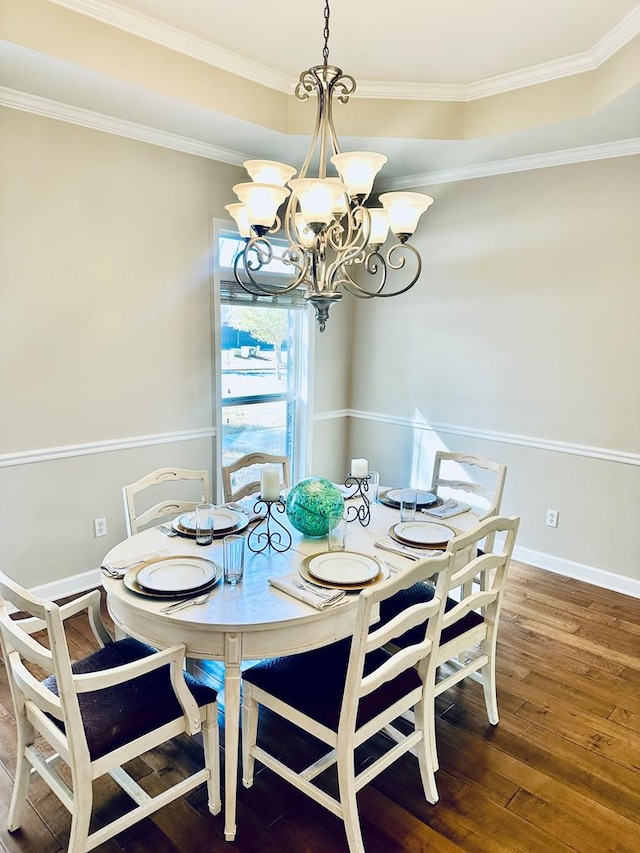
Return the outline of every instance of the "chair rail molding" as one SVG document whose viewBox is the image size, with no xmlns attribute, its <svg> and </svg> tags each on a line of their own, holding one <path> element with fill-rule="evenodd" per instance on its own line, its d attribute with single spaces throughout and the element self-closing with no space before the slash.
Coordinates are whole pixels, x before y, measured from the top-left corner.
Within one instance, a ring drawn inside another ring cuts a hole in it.
<svg viewBox="0 0 640 853">
<path fill-rule="evenodd" d="M 580 444 L 494 430 L 477 428 L 465 425 L 432 422 L 428 423 L 415 419 L 353 409 L 342 409 L 314 415 L 314 421 L 328 420 L 349 417 L 397 426 L 410 429 L 450 434 L 507 444 L 529 447 L 542 450 L 567 454 L 636 466 L 640 466 L 640 453 Z"/>
<path fill-rule="evenodd" d="M 37 463 L 60 459 L 69 458 L 155 445 L 209 438 L 217 435 L 214 427 L 203 428 L 129 437 L 70 445 L 46 448 L 39 448 L 9 453 L 0 454 L 0 468 Z"/>
</svg>

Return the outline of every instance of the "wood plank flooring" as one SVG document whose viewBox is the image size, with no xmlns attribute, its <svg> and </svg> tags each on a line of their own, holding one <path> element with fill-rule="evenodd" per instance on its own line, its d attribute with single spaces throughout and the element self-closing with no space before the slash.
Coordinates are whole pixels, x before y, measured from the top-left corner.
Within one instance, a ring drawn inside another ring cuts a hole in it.
<svg viewBox="0 0 640 853">
<path fill-rule="evenodd" d="M 480 685 L 467 681 L 438 697 L 439 803 L 433 807 L 423 799 L 416 760 L 406 755 L 360 793 L 359 804 L 367 853 L 636 853 L 640 848 L 640 601 L 524 565 L 512 565 L 500 629 L 498 655 L 500 724 L 493 728 L 487 723 Z M 340 821 L 263 768 L 250 791 L 239 787 L 238 836 L 233 844 L 223 841 L 222 817 L 209 815 L 203 787 L 97 849 L 106 853 L 152 851 L 159 853 L 218 851 L 245 853 L 344 853 L 347 849 Z M 5 672 L 0 669 L 0 850 L 49 853 L 66 849 L 69 815 L 40 779 L 31 783 L 28 815 L 21 830 L 10 835 L 5 828 L 16 760 L 13 712 Z M 148 791 L 156 792 L 202 762 L 201 743 L 182 738 L 131 763 L 129 770 Z M 271 716 L 264 721 L 272 747 L 302 763 L 317 754 L 317 744 Z M 108 778 L 94 785 L 98 822 L 129 808 L 127 799 Z M 70 633 L 74 655 L 84 655 L 94 647 L 87 624 L 74 618 Z M 358 763 L 370 762 L 384 749 L 384 740 L 373 741 L 358 756 Z M 220 667 L 207 661 L 198 666 L 198 673 L 219 687 Z"/>
</svg>

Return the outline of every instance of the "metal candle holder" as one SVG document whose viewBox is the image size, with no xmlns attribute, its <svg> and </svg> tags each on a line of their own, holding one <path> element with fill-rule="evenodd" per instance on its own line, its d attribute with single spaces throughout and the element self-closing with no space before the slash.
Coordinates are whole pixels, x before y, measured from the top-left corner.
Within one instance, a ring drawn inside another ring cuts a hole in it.
<svg viewBox="0 0 640 853">
<path fill-rule="evenodd" d="M 371 519 L 370 501 L 368 496 L 369 484 L 369 474 L 363 478 L 351 476 L 346 477 L 344 485 L 348 488 L 353 488 L 352 492 L 345 496 L 345 500 L 356 498 L 361 498 L 363 503 L 349 506 L 346 510 L 345 517 L 348 523 L 358 520 L 362 526 L 368 526 Z"/>
<path fill-rule="evenodd" d="M 260 498 L 254 505 L 254 512 L 258 513 L 261 507 L 265 507 L 266 511 L 262 520 L 249 534 L 247 540 L 247 546 L 253 553 L 261 553 L 269 547 L 279 552 L 287 551 L 292 545 L 292 538 L 288 529 L 275 517 L 274 511 L 282 515 L 286 510 L 286 504 L 281 499 L 273 500 L 265 500 Z M 272 529 L 272 525 L 277 525 L 278 529 Z"/>
</svg>

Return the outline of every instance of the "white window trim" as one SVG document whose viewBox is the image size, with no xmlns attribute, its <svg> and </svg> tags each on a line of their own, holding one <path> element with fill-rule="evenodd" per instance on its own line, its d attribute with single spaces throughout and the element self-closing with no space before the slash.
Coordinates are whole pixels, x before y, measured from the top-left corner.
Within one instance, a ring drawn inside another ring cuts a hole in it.
<svg viewBox="0 0 640 853">
<path fill-rule="evenodd" d="M 229 232 L 237 234 L 237 227 L 232 220 L 214 218 L 212 222 L 211 265 L 213 286 L 212 349 L 214 372 L 213 420 L 215 427 L 215 461 L 217 489 L 217 501 L 223 501 L 221 469 L 222 465 L 222 376 L 220 354 L 220 342 L 222 338 L 221 305 L 221 282 L 223 278 L 223 271 L 220 266 L 217 249 L 220 232 Z M 308 476 L 312 456 L 313 390 L 315 343 L 311 313 L 311 308 L 307 308 L 306 323 L 302 323 L 300 347 L 300 361 L 299 368 L 301 380 L 297 429 L 297 433 L 294 439 L 294 454 L 293 467 L 298 479 Z M 228 274 L 228 268 L 224 268 L 225 278 Z"/>
</svg>

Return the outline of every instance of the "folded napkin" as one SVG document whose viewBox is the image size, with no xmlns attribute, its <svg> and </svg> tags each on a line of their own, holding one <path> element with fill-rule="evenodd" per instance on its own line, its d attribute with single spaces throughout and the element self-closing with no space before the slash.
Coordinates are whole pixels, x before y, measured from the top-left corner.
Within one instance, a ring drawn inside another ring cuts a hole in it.
<svg viewBox="0 0 640 853">
<path fill-rule="evenodd" d="M 398 555 L 414 561 L 428 557 L 434 557 L 442 554 L 444 550 L 432 549 L 416 549 L 402 545 L 389 537 L 380 541 L 375 541 L 375 547 Z"/>
<path fill-rule="evenodd" d="M 441 519 L 450 518 L 466 512 L 471 509 L 470 505 L 453 499 L 448 499 L 439 506 L 431 508 L 424 508 L 420 511 L 424 514 Z"/>
<path fill-rule="evenodd" d="M 138 555 L 135 559 L 131 557 L 118 560 L 113 560 L 103 564 L 102 568 L 106 570 L 112 576 L 123 577 L 129 569 L 145 561 L 158 557 L 169 556 L 173 554 L 167 549 L 163 549 Z"/>
<path fill-rule="evenodd" d="M 241 501 L 235 502 L 231 502 L 224 504 L 225 507 L 234 510 L 239 511 L 248 516 L 250 524 L 263 519 L 267 511 L 262 507 L 260 512 L 255 512 L 253 508 L 258 500 L 258 496 L 254 496 L 250 498 L 241 499 Z"/>
<path fill-rule="evenodd" d="M 302 578 L 298 572 L 269 578 L 268 583 L 278 589 L 319 610 L 323 610 L 346 602 L 346 592 L 342 590 L 334 590 L 322 588 L 317 589 Z"/>
</svg>

